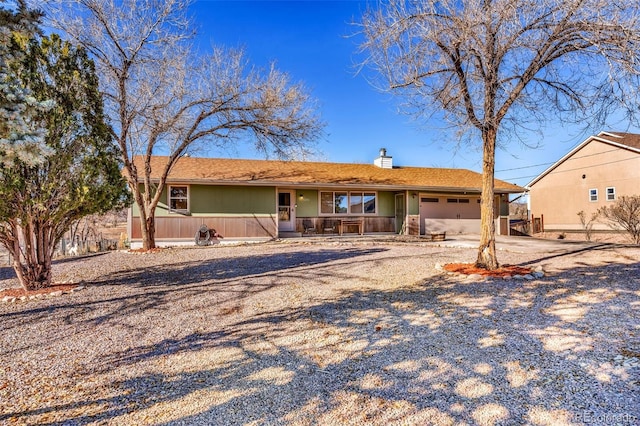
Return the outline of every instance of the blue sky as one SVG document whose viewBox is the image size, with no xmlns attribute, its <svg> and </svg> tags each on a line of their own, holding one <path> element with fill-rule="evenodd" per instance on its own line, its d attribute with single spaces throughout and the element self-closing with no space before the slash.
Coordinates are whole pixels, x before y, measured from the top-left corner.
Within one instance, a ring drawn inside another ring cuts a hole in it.
<svg viewBox="0 0 640 426">
<path fill-rule="evenodd" d="M 320 115 L 326 124 L 326 136 L 318 145 L 319 161 L 371 163 L 381 147 L 387 148 L 388 154 L 393 156 L 394 165 L 428 167 L 455 167 L 481 171 L 481 152 L 477 147 L 463 146 L 458 150 L 455 143 L 442 132 L 440 123 L 415 123 L 407 116 L 398 113 L 399 99 L 377 91 L 369 84 L 364 76 L 355 73 L 359 59 L 357 29 L 351 22 L 358 22 L 367 4 L 363 1 L 295 1 L 197 0 L 191 10 L 200 35 L 198 41 L 202 49 L 210 44 L 244 48 L 249 62 L 263 67 L 275 60 L 278 69 L 288 73 L 294 81 L 303 81 L 318 102 Z M 524 185 L 588 136 L 577 128 L 563 127 L 558 123 L 550 122 L 543 125 L 542 147 L 534 150 L 523 147 L 518 141 L 511 144 L 506 151 L 499 151 L 496 158 L 496 177 L 518 184 Z M 260 158 L 259 154 L 243 146 L 238 151 L 218 152 L 218 156 L 237 156 L 243 158 Z M 638 132 L 622 124 L 618 124 L 604 130 Z M 539 137 L 538 133 L 529 135 L 529 143 L 535 144 Z"/>
</svg>

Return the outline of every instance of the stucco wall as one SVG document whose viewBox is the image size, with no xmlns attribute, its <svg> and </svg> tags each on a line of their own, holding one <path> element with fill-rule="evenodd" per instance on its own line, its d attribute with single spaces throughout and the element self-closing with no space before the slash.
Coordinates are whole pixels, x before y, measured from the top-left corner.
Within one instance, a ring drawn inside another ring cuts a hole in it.
<svg viewBox="0 0 640 426">
<path fill-rule="evenodd" d="M 606 188 L 611 187 L 615 188 L 616 197 L 623 195 L 640 195 L 640 154 L 597 141 L 592 140 L 560 165 L 533 185 L 529 193 L 531 214 L 537 217 L 544 216 L 545 230 L 581 230 L 582 228 L 577 212 L 584 211 L 589 218 L 600 207 L 614 203 L 606 200 Z M 598 201 L 592 202 L 589 198 L 589 189 L 598 189 Z M 597 223 L 594 229 L 609 229 L 604 223 Z"/>
</svg>

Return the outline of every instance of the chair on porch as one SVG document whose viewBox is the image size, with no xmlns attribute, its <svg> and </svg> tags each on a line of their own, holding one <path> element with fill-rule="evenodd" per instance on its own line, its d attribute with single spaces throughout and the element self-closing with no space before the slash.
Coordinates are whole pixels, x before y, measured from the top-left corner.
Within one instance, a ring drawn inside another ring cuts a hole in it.
<svg viewBox="0 0 640 426">
<path fill-rule="evenodd" d="M 323 234 L 332 233 L 334 234 L 337 233 L 337 228 L 338 226 L 336 221 L 329 219 L 325 219 L 322 228 Z"/>
<path fill-rule="evenodd" d="M 317 232 L 316 228 L 313 221 L 309 219 L 304 219 L 303 222 L 303 234 L 310 235 L 315 235 Z"/>
</svg>

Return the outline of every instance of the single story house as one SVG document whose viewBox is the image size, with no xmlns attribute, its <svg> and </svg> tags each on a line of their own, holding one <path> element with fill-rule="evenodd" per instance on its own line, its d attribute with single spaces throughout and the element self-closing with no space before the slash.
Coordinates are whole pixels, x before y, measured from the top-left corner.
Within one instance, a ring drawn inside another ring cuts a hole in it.
<svg viewBox="0 0 640 426">
<path fill-rule="evenodd" d="M 463 169 L 403 167 L 393 166 L 391 158 L 383 148 L 373 164 L 354 164 L 319 162 L 230 159 L 181 157 L 171 170 L 161 202 L 156 211 L 156 240 L 159 245 L 193 241 L 195 233 L 203 225 L 214 229 L 226 239 L 256 239 L 328 233 L 386 233 L 423 234 L 435 231 L 445 231 L 449 234 L 462 233 L 480 233 L 480 208 L 481 174 Z M 495 186 L 497 206 L 495 216 L 499 233 L 508 234 L 508 194 L 524 192 L 522 187 L 496 179 Z M 129 218 L 129 235 L 134 246 L 141 241 L 140 220 L 137 206 L 132 206 Z M 158 156 L 152 158 L 152 171 L 161 170 L 167 158 Z"/>
<path fill-rule="evenodd" d="M 636 134 L 604 131 L 589 137 L 548 168 L 526 185 L 529 191 L 529 208 L 531 216 L 543 219 L 543 230 L 549 232 L 579 232 L 585 230 L 577 213 L 584 211 L 587 221 L 600 207 L 611 205 L 620 195 L 640 195 L 640 135 Z M 606 224 L 595 222 L 592 230 L 611 230 Z"/>
</svg>

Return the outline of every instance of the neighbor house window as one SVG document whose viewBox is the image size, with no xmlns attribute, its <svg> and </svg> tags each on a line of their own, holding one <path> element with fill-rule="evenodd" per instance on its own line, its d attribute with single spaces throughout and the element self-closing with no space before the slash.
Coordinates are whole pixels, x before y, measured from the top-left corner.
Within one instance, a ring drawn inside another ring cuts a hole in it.
<svg viewBox="0 0 640 426">
<path fill-rule="evenodd" d="M 321 191 L 320 196 L 320 213 L 325 215 L 338 214 L 376 214 L 376 193 L 364 192 L 339 192 Z"/>
<path fill-rule="evenodd" d="M 169 207 L 170 211 L 187 212 L 189 207 L 188 202 L 188 186 L 169 186 Z"/>
<path fill-rule="evenodd" d="M 596 189 L 590 189 L 589 192 L 589 200 L 592 202 L 598 201 L 598 190 Z"/>
<path fill-rule="evenodd" d="M 607 201 L 612 201 L 616 199 L 615 194 L 615 187 L 610 187 L 606 188 L 606 197 Z"/>
</svg>

